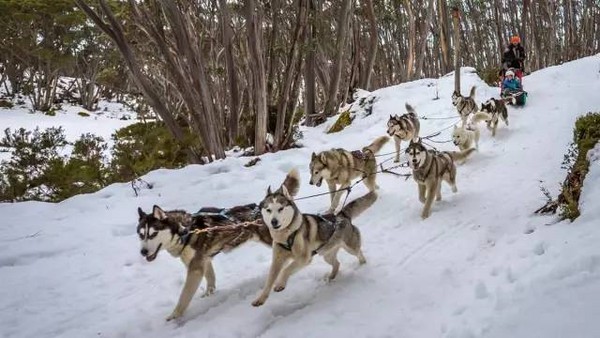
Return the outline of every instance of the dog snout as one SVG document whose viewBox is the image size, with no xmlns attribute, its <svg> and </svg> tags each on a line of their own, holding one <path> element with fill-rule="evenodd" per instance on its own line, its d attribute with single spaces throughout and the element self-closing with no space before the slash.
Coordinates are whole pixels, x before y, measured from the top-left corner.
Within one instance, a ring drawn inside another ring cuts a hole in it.
<svg viewBox="0 0 600 338">
<path fill-rule="evenodd" d="M 142 248 L 140 252 L 143 257 L 144 255 L 144 257 L 148 255 L 148 249 L 144 248 Z"/>
<path fill-rule="evenodd" d="M 271 222 L 272 227 L 274 228 L 278 228 L 278 224 L 279 224 L 277 219 L 272 219 Z"/>
</svg>

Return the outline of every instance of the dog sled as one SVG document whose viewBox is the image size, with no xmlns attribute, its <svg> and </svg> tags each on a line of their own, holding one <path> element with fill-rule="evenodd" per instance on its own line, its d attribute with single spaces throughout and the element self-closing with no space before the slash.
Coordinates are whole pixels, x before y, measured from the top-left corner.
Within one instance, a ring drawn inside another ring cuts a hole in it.
<svg viewBox="0 0 600 338">
<path fill-rule="evenodd" d="M 520 88 L 516 89 L 504 88 L 504 83 L 505 73 L 501 75 L 500 82 L 500 97 L 504 100 L 506 104 L 518 106 L 522 106 L 526 104 L 528 94 L 523 88 L 523 73 L 521 69 L 516 69 L 512 68 L 506 71 L 512 71 L 515 75 L 515 77 L 519 79 L 520 83 Z"/>
</svg>

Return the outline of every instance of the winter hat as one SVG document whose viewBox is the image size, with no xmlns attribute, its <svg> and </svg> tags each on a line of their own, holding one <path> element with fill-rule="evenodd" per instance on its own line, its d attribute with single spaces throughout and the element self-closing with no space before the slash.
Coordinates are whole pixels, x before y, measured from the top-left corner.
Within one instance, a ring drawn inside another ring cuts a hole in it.
<svg viewBox="0 0 600 338">
<path fill-rule="evenodd" d="M 505 74 L 505 76 L 515 76 L 515 74 L 512 70 L 508 70 Z"/>
<path fill-rule="evenodd" d="M 511 36 L 510 42 L 513 43 L 520 43 L 521 40 L 519 36 L 513 36 L 512 38 Z"/>
</svg>

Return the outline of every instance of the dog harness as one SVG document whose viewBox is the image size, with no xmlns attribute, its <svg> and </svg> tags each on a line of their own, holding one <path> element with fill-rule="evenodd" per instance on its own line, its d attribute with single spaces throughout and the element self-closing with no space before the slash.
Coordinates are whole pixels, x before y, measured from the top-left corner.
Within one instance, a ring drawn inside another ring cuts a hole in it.
<svg viewBox="0 0 600 338">
<path fill-rule="evenodd" d="M 277 242 L 278 245 L 284 249 L 288 251 L 292 251 L 293 243 L 294 245 L 295 238 L 299 230 L 300 229 L 297 229 L 287 238 L 286 243 L 283 243 Z"/>
</svg>

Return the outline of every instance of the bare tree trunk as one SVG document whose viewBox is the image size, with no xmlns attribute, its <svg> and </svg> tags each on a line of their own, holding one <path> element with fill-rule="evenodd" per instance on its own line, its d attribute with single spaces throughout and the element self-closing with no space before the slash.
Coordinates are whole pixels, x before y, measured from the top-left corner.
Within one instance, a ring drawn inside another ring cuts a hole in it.
<svg viewBox="0 0 600 338">
<path fill-rule="evenodd" d="M 300 48 L 301 38 L 303 35 L 307 20 L 307 0 L 299 0 L 299 8 L 296 25 L 294 31 L 292 43 L 288 55 L 285 72 L 283 86 L 277 107 L 277 117 L 275 135 L 275 150 L 279 150 L 282 145 L 285 129 L 286 111 L 296 73 L 293 70 L 296 64 L 301 61 L 300 58 Z"/>
<path fill-rule="evenodd" d="M 339 87 L 343 65 L 343 61 L 344 51 L 349 28 L 348 23 L 353 0 L 344 0 L 340 12 L 338 28 L 338 34 L 336 42 L 336 51 L 334 59 L 334 63 L 331 83 L 328 91 L 327 98 L 324 109 L 324 116 L 334 116 L 337 112 L 337 105 Z"/>
<path fill-rule="evenodd" d="M 255 155 L 263 154 L 266 150 L 266 138 L 268 121 L 266 83 L 264 61 L 262 55 L 262 26 L 260 16 L 257 12 L 256 6 L 254 0 L 247 0 L 245 4 L 246 25 L 248 33 L 248 42 L 250 54 L 250 58 L 252 63 L 252 73 L 254 94 L 256 109 L 255 136 L 254 147 Z"/>
<path fill-rule="evenodd" d="M 316 93 L 315 86 L 316 88 L 315 67 L 315 48 L 316 48 L 314 32 L 315 8 L 314 0 L 308 0 L 309 12 L 308 17 L 309 15 L 306 38 L 306 43 L 308 46 L 304 76 L 306 89 L 305 92 L 305 106 L 306 126 L 314 126 L 315 122 L 314 116 L 316 115 L 315 103 L 316 97 Z"/>
<path fill-rule="evenodd" d="M 369 33 L 370 31 L 369 49 L 366 64 L 363 70 L 363 74 L 362 79 L 360 86 L 366 90 L 370 90 L 372 74 L 377 54 L 378 44 L 377 22 L 374 10 L 373 4 L 373 0 L 366 0 L 366 3 L 365 3 L 367 15 L 369 22 Z"/>
<path fill-rule="evenodd" d="M 413 78 L 416 49 L 416 21 L 414 11 L 410 2 L 410 0 L 405 0 L 404 3 L 408 14 L 409 26 L 408 49 L 408 55 L 406 63 L 406 80 L 410 80 Z"/>
<path fill-rule="evenodd" d="M 442 69 L 444 73 L 448 73 L 451 68 L 449 51 L 450 49 L 450 32 L 448 20 L 449 16 L 448 15 L 447 4 L 447 0 L 438 0 L 439 14 L 440 40 L 440 44 L 442 52 Z"/>
<path fill-rule="evenodd" d="M 229 90 L 228 100 L 229 108 L 229 124 L 228 132 L 229 144 L 234 145 L 238 137 L 239 123 L 240 95 L 238 85 L 238 80 L 233 55 L 233 33 L 230 24 L 231 21 L 229 8 L 225 0 L 219 0 L 221 12 L 221 20 L 223 39 L 225 57 L 227 73 L 227 77 Z"/>
<path fill-rule="evenodd" d="M 132 77 L 150 104 L 165 123 L 167 128 L 178 142 L 184 144 L 184 134 L 182 129 L 176 122 L 173 115 L 168 109 L 158 93 L 153 87 L 150 80 L 142 73 L 141 68 L 130 46 L 127 42 L 124 35 L 123 28 L 117 20 L 109 6 L 105 0 L 99 0 L 101 10 L 108 19 L 108 24 L 93 10 L 82 0 L 75 0 L 77 6 L 85 12 L 92 21 L 115 42 L 121 53 L 128 68 L 132 74 Z M 188 147 L 188 157 L 191 163 L 203 163 L 200 155 L 192 149 Z"/>
<path fill-rule="evenodd" d="M 460 92 L 461 88 L 460 83 L 460 12 L 457 6 L 452 9 L 452 14 L 454 26 L 454 55 L 455 87 L 455 91 Z"/>
<path fill-rule="evenodd" d="M 420 41 L 421 41 L 419 54 L 417 58 L 415 73 L 419 78 L 422 74 L 423 66 L 424 59 L 426 55 L 427 41 L 427 36 L 429 32 L 428 28 L 430 25 L 432 20 L 434 8 L 434 4 L 435 0 L 430 0 L 426 18 L 425 23 L 422 24 L 422 28 L 420 37 Z"/>
</svg>

